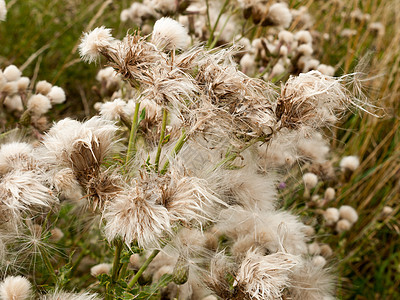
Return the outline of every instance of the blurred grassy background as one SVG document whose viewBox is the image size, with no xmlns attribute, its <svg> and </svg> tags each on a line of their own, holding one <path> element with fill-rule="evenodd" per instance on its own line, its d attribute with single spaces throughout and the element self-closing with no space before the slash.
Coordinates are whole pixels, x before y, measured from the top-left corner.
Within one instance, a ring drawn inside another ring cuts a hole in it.
<svg viewBox="0 0 400 300">
<path fill-rule="evenodd" d="M 294 0 L 290 1 L 291 7 L 307 6 L 315 19 L 315 30 L 331 35 L 329 41 L 320 40 L 320 62 L 336 66 L 338 75 L 352 71 L 366 53 L 369 58 L 364 68 L 370 76 L 380 75 L 367 83 L 369 99 L 385 109 L 379 110 L 380 118 L 365 114 L 349 115 L 333 132 L 334 161 L 338 162 L 343 155 L 358 155 L 361 160 L 361 166 L 348 183 L 340 187 L 336 204 L 349 204 L 357 209 L 361 217 L 351 231 L 341 236 L 321 237 L 324 241 L 335 247 L 336 261 L 341 277 L 337 296 L 342 299 L 400 299 L 400 149 L 399 138 L 400 49 L 400 0 L 394 0 L 311 0 L 306 1 Z M 93 104 L 101 99 L 92 91 L 98 66 L 89 65 L 80 61 L 77 48 L 82 32 L 104 25 L 113 29 L 114 36 L 122 37 L 129 28 L 121 23 L 119 17 L 121 10 L 131 5 L 129 0 L 66 1 L 46 0 L 31 0 L 19 1 L 13 0 L 7 2 L 8 12 L 7 20 L 0 24 L 0 64 L 2 68 L 11 63 L 22 67 L 24 75 L 39 80 L 47 80 L 64 88 L 67 94 L 67 102 L 59 107 L 56 117 L 72 116 L 83 118 L 93 113 Z M 347 17 L 357 8 L 371 15 L 371 22 L 378 21 L 384 25 L 386 33 L 382 36 L 375 37 L 364 22 L 357 23 Z M 383 220 L 378 217 L 384 205 L 394 207 L 393 213 Z M 357 33 L 349 39 L 340 37 L 340 32 L 345 28 L 355 29 Z M 291 190 L 300 189 L 295 184 Z"/>
</svg>

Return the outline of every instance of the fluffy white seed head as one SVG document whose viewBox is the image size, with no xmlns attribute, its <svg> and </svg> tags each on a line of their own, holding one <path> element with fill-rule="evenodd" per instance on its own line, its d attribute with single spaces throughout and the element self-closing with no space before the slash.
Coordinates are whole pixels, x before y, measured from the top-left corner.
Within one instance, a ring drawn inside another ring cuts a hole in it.
<svg viewBox="0 0 400 300">
<path fill-rule="evenodd" d="M 30 169 L 34 163 L 33 148 L 30 144 L 22 142 L 12 142 L 1 145 L 0 150 L 0 175 L 3 175 L 14 170 L 19 169 Z"/>
<path fill-rule="evenodd" d="M 282 45 L 279 50 L 279 54 L 280 56 L 287 57 L 288 53 L 288 47 L 284 45 Z"/>
<path fill-rule="evenodd" d="M 286 3 L 274 3 L 274 4 L 270 6 L 267 17 L 271 23 L 275 25 L 276 26 L 280 26 L 284 28 L 288 28 L 289 27 L 292 20 L 292 15 Z"/>
<path fill-rule="evenodd" d="M 349 38 L 356 35 L 357 34 L 357 30 L 348 28 L 344 28 L 340 34 L 340 36 L 347 38 Z"/>
<path fill-rule="evenodd" d="M 37 94 L 35 95 L 34 95 L 28 100 L 27 105 L 28 110 L 34 115 L 39 116 L 44 114 L 48 112 L 51 108 L 51 103 L 49 98 L 41 94 Z"/>
<path fill-rule="evenodd" d="M 313 256 L 312 262 L 314 265 L 320 268 L 323 268 L 326 264 L 326 260 L 323 256 L 319 255 L 318 255 L 314 257 Z"/>
<path fill-rule="evenodd" d="M 11 81 L 16 81 L 20 78 L 22 73 L 19 69 L 19 68 L 14 65 L 10 65 L 4 69 L 3 74 L 5 76 L 6 80 L 10 82 Z"/>
<path fill-rule="evenodd" d="M 37 81 L 36 88 L 36 93 L 39 93 L 46 96 L 51 90 L 52 86 L 53 85 L 45 80 L 43 80 L 38 82 Z"/>
<path fill-rule="evenodd" d="M 280 63 L 278 63 L 280 62 L 276 63 L 272 69 L 270 74 L 269 77 L 272 78 L 278 76 L 282 74 L 286 71 L 285 67 Z"/>
<path fill-rule="evenodd" d="M 332 201 L 335 197 L 335 189 L 331 187 L 328 187 L 325 191 L 324 195 L 324 199 L 327 201 Z"/>
<path fill-rule="evenodd" d="M 316 233 L 314 227 L 310 226 L 311 225 L 307 225 L 302 228 L 302 232 L 304 233 L 306 237 L 313 237 L 315 234 Z"/>
<path fill-rule="evenodd" d="M 182 25 L 176 21 L 168 17 L 164 17 L 156 21 L 152 34 L 152 38 L 151 41 L 158 47 L 167 51 L 174 49 L 181 49 L 185 48 L 189 41 L 189 37 L 186 28 Z"/>
<path fill-rule="evenodd" d="M 125 9 L 121 11 L 120 18 L 121 22 L 127 22 L 130 17 L 130 13 L 129 9 Z"/>
<path fill-rule="evenodd" d="M 0 68 L 0 91 L 2 90 L 4 86 L 7 82 L 7 81 L 4 75 L 2 70 Z"/>
<path fill-rule="evenodd" d="M 99 297 L 98 296 L 97 294 L 93 294 L 86 292 L 78 293 L 74 293 L 64 292 L 61 290 L 56 290 L 56 291 L 50 294 L 43 295 L 40 299 L 41 300 L 99 300 L 103 299 Z"/>
<path fill-rule="evenodd" d="M 135 253 L 131 255 L 129 259 L 129 262 L 132 267 L 136 269 L 139 269 L 141 265 L 141 258 L 139 254 Z"/>
<path fill-rule="evenodd" d="M 358 219 L 358 214 L 356 210 L 352 207 L 347 205 L 344 205 L 339 208 L 340 217 L 341 219 L 345 219 L 351 223 L 352 224 L 354 224 Z"/>
<path fill-rule="evenodd" d="M 294 40 L 294 36 L 293 33 L 290 32 L 285 30 L 283 30 L 279 32 L 278 36 L 279 42 L 286 45 L 290 45 Z"/>
<path fill-rule="evenodd" d="M 323 64 L 320 64 L 317 68 L 318 71 L 325 75 L 330 76 L 334 76 L 335 72 L 335 68 L 331 66 Z"/>
<path fill-rule="evenodd" d="M 250 75 L 254 74 L 256 65 L 254 56 L 248 53 L 247 53 L 241 58 L 240 63 L 240 65 L 243 73 Z"/>
<path fill-rule="evenodd" d="M 3 300 L 24 300 L 30 298 L 31 292 L 31 285 L 29 281 L 25 277 L 19 276 L 8 276 L 0 285 L 0 298 Z"/>
<path fill-rule="evenodd" d="M 66 97 L 64 90 L 60 87 L 56 86 L 53 86 L 47 96 L 50 100 L 52 104 L 60 104 L 66 101 Z"/>
<path fill-rule="evenodd" d="M 383 216 L 387 216 L 391 214 L 393 212 L 393 208 L 389 206 L 384 206 L 383 210 L 382 211 Z"/>
<path fill-rule="evenodd" d="M 2 89 L 2 93 L 7 95 L 11 95 L 17 93 L 18 91 L 18 86 L 17 81 L 10 81 L 5 83 Z"/>
<path fill-rule="evenodd" d="M 379 36 L 383 36 L 385 33 L 385 26 L 380 22 L 374 22 L 369 24 L 368 29 L 375 33 Z"/>
<path fill-rule="evenodd" d="M 321 251 L 319 244 L 316 242 L 309 244 L 308 247 L 308 251 L 310 255 L 319 255 Z"/>
<path fill-rule="evenodd" d="M 18 79 L 17 83 L 18 89 L 21 93 L 22 92 L 26 91 L 29 85 L 30 81 L 31 80 L 27 77 L 20 77 L 22 78 Z"/>
<path fill-rule="evenodd" d="M 324 217 L 326 221 L 327 225 L 332 225 L 336 223 L 339 220 L 340 214 L 338 209 L 333 207 L 329 207 L 324 213 Z"/>
<path fill-rule="evenodd" d="M 303 178 L 304 184 L 307 189 L 311 189 L 315 187 L 317 185 L 318 181 L 318 176 L 313 173 L 307 173 L 303 175 Z"/>
<path fill-rule="evenodd" d="M 123 100 L 118 98 L 113 101 L 109 101 L 102 104 L 100 108 L 100 115 L 104 118 L 108 120 L 119 120 L 124 113 L 125 108 L 127 103 Z"/>
<path fill-rule="evenodd" d="M 22 112 L 23 110 L 23 105 L 22 100 L 20 95 L 16 94 L 15 94 L 11 96 L 8 96 L 5 98 L 3 103 L 10 112 L 17 111 Z"/>
<path fill-rule="evenodd" d="M 302 55 L 305 56 L 311 56 L 313 52 L 313 49 L 311 44 L 304 44 L 300 45 L 297 49 L 297 52 Z"/>
<path fill-rule="evenodd" d="M 331 256 L 333 254 L 333 250 L 331 248 L 328 244 L 322 244 L 321 246 L 320 244 L 321 255 L 327 258 Z"/>
<path fill-rule="evenodd" d="M 45 184 L 45 180 L 44 176 L 31 171 L 20 170 L 16 169 L 8 173 L 2 177 L 2 183 L 0 186 L 0 202 L 5 213 L 0 214 L 0 222 L 4 222 L 4 218 L 10 221 L 10 224 L 18 225 L 26 215 L 30 216 L 45 212 L 58 202 L 58 199 L 54 197 L 49 188 Z"/>
<path fill-rule="evenodd" d="M 79 50 L 81 58 L 85 61 L 89 63 L 93 62 L 98 60 L 101 52 L 110 47 L 114 39 L 111 34 L 111 29 L 106 28 L 103 26 L 96 28 L 93 30 L 84 34 L 81 40 L 81 44 L 79 46 Z"/>
<path fill-rule="evenodd" d="M 111 270 L 112 266 L 112 264 L 106 263 L 103 263 L 96 265 L 91 268 L 90 271 L 90 272 L 93 277 L 97 277 L 98 275 L 105 274 L 109 274 Z"/>
<path fill-rule="evenodd" d="M 4 21 L 6 19 L 7 11 L 5 0 L 0 0 L 0 21 Z"/>
<path fill-rule="evenodd" d="M 299 44 L 311 44 L 312 42 L 312 37 L 309 31 L 303 30 L 296 32 L 295 37 Z"/>
<path fill-rule="evenodd" d="M 356 156 L 346 156 L 345 158 L 344 156 L 340 162 L 340 166 L 343 172 L 344 171 L 346 170 L 354 172 L 359 166 L 360 162 L 359 163 L 359 158 Z"/>
<path fill-rule="evenodd" d="M 335 228 L 338 233 L 342 233 L 346 231 L 350 230 L 350 229 L 352 225 L 349 221 L 345 219 L 342 219 L 338 221 Z"/>
<path fill-rule="evenodd" d="M 164 234 L 171 231 L 170 217 L 166 208 L 160 205 L 155 205 L 146 201 L 147 200 L 137 197 L 136 193 L 128 194 L 123 194 L 121 193 L 107 206 L 103 216 L 107 223 L 105 227 L 105 235 L 110 242 L 120 236 L 125 241 L 127 245 L 130 245 L 132 241 L 137 240 L 139 245 L 145 247 L 149 247 L 157 245 L 158 241 Z"/>
<path fill-rule="evenodd" d="M 50 239 L 54 242 L 57 242 L 63 238 L 64 236 L 64 234 L 60 228 L 56 227 L 54 228 L 50 231 L 51 237 L 50 235 Z"/>
</svg>

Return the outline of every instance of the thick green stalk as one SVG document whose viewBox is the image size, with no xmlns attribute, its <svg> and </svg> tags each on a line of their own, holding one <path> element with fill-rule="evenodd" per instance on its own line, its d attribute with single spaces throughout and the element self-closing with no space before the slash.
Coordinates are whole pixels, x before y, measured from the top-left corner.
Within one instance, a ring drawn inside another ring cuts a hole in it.
<svg viewBox="0 0 400 300">
<path fill-rule="evenodd" d="M 112 282 L 114 283 L 116 282 L 118 278 L 118 274 L 120 259 L 120 255 L 123 247 L 123 243 L 121 239 L 117 239 L 115 242 L 115 248 L 113 264 L 112 271 Z"/>
<path fill-rule="evenodd" d="M 155 161 L 155 167 L 156 173 L 158 170 L 159 162 L 161 154 L 161 152 L 165 136 L 166 127 L 168 115 L 168 112 L 166 108 L 163 108 L 163 115 L 161 132 L 157 150 Z"/>
<path fill-rule="evenodd" d="M 171 156 L 174 157 L 179 153 L 183 146 L 186 141 L 186 134 L 185 129 L 182 129 L 182 131 L 181 135 L 174 148 L 172 151 Z M 167 160 L 164 165 L 161 171 L 161 174 L 165 174 L 169 166 L 169 160 Z"/>
<path fill-rule="evenodd" d="M 148 266 L 157 255 L 160 251 L 161 250 L 154 250 L 141 267 L 128 284 L 128 287 L 129 289 L 133 287 L 138 280 L 142 274 L 147 268 Z"/>
<path fill-rule="evenodd" d="M 135 104 L 135 108 L 133 120 L 131 128 L 129 141 L 128 146 L 127 154 L 126 159 L 126 163 L 130 162 L 129 161 L 132 157 L 135 151 L 137 136 L 138 122 L 139 114 L 140 102 L 138 102 Z"/>
</svg>

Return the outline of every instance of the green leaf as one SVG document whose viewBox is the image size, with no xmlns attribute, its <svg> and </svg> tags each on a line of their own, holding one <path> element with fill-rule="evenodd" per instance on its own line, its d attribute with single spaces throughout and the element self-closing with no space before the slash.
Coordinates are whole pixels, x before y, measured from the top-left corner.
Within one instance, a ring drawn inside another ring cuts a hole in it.
<svg viewBox="0 0 400 300">
<path fill-rule="evenodd" d="M 145 119 L 146 113 L 145 108 L 142 109 L 144 110 L 142 110 L 140 115 L 139 118 L 138 123 L 139 123 L 143 120 Z"/>
</svg>

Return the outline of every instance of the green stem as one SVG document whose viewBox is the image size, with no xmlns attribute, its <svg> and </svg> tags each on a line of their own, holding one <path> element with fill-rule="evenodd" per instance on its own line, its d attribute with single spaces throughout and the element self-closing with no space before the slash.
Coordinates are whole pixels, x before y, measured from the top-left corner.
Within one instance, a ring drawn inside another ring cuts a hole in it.
<svg viewBox="0 0 400 300">
<path fill-rule="evenodd" d="M 133 120 L 131 128 L 129 141 L 126 159 L 126 164 L 131 159 L 135 151 L 135 149 L 137 137 L 138 121 L 139 115 L 140 102 L 138 102 L 135 104 L 135 108 Z"/>
<path fill-rule="evenodd" d="M 161 250 L 154 250 L 141 267 L 128 284 L 127 288 L 131 289 L 135 284 L 138 280 L 142 274 L 147 268 L 148 266 L 157 255 L 160 251 Z"/>
<path fill-rule="evenodd" d="M 160 160 L 161 152 L 165 136 L 166 126 L 167 122 L 168 112 L 166 108 L 163 108 L 163 115 L 161 132 L 157 150 L 155 161 L 155 171 L 158 172 L 159 160 Z"/>
<path fill-rule="evenodd" d="M 84 248 L 82 248 L 82 250 L 78 257 L 72 266 L 70 272 L 70 273 L 71 278 L 74 272 L 75 272 L 83 258 L 86 255 L 87 251 L 87 246 L 84 246 Z"/>
<path fill-rule="evenodd" d="M 227 17 L 229 18 L 226 18 L 225 22 L 218 34 L 213 40 L 213 41 L 209 48 L 211 49 L 214 48 L 215 45 L 218 41 L 230 19 L 232 15 L 232 13 Z"/>
<path fill-rule="evenodd" d="M 115 248 L 113 264 L 112 271 L 112 282 L 114 283 L 116 282 L 118 278 L 118 274 L 120 258 L 121 251 L 123 247 L 123 243 L 121 239 L 117 239 L 115 242 Z"/>
<path fill-rule="evenodd" d="M 47 269 L 50 276 L 53 280 L 53 282 L 56 282 L 57 278 L 55 272 L 55 271 L 51 263 L 47 253 L 45 250 L 41 249 L 40 248 L 40 253 L 45 266 L 46 266 Z"/>
<path fill-rule="evenodd" d="M 128 265 L 130 263 L 126 262 L 122 264 L 121 270 L 119 275 L 119 279 L 120 278 L 124 279 Z"/>
<path fill-rule="evenodd" d="M 218 163 L 216 165 L 213 169 L 214 172 L 215 170 L 238 157 L 239 154 L 247 149 L 251 146 L 260 141 L 264 141 L 264 138 L 253 138 L 248 144 L 234 152 L 229 154 L 222 160 Z"/>
<path fill-rule="evenodd" d="M 174 157 L 179 153 L 183 146 L 186 141 L 186 134 L 185 129 L 182 129 L 182 131 L 181 135 L 172 151 L 171 156 Z M 161 171 L 161 174 L 165 174 L 169 166 L 169 160 L 167 160 L 164 165 Z"/>
<path fill-rule="evenodd" d="M 208 38 L 207 44 L 207 48 L 209 48 L 212 43 L 214 39 L 214 33 L 218 25 L 220 19 L 225 10 L 225 9 L 228 4 L 230 0 L 225 0 L 225 1 L 220 11 L 216 21 L 210 33 L 209 40 Z"/>
</svg>

